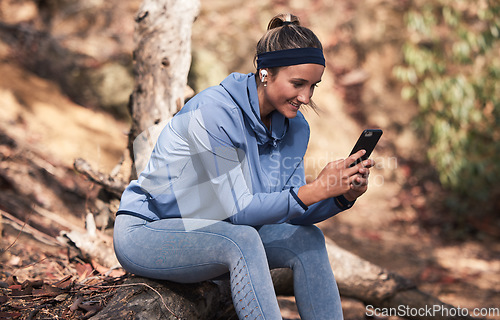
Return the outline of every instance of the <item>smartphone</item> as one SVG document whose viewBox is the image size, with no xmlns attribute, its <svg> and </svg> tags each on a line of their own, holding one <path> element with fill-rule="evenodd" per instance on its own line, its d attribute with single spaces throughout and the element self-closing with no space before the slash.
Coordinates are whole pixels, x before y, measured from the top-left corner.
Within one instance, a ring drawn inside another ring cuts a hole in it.
<svg viewBox="0 0 500 320">
<path fill-rule="evenodd" d="M 367 152 L 361 157 L 359 158 L 349 166 L 352 167 L 363 161 L 368 159 L 382 135 L 383 131 L 379 129 L 365 129 L 361 134 L 352 150 L 350 154 L 351 155 L 362 149 L 363 149 Z"/>
</svg>

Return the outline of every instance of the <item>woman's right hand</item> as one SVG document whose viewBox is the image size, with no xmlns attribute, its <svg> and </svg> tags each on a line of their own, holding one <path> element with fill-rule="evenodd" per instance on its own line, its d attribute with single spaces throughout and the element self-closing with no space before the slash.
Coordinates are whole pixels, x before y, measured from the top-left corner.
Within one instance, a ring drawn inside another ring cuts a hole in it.
<svg viewBox="0 0 500 320">
<path fill-rule="evenodd" d="M 355 183 L 359 173 L 364 174 L 373 164 L 373 160 L 366 160 L 352 167 L 348 167 L 367 152 L 364 150 L 360 150 L 347 158 L 334 161 L 331 162 L 326 165 L 314 181 L 299 188 L 297 195 L 305 205 L 309 206 L 310 205 L 325 199 L 338 196 L 344 194 L 350 190 L 351 184 Z"/>
</svg>

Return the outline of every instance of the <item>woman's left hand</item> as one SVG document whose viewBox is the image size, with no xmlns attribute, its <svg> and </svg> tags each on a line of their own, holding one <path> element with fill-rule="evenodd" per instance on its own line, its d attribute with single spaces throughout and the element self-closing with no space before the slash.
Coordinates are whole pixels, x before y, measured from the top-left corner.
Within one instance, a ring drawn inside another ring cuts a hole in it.
<svg viewBox="0 0 500 320">
<path fill-rule="evenodd" d="M 343 195 L 347 200 L 351 202 L 355 200 L 367 191 L 368 185 L 368 178 L 370 173 L 370 169 L 374 164 L 373 160 L 366 160 L 359 164 L 360 168 L 357 174 L 357 176 L 351 184 L 349 190 Z"/>
</svg>

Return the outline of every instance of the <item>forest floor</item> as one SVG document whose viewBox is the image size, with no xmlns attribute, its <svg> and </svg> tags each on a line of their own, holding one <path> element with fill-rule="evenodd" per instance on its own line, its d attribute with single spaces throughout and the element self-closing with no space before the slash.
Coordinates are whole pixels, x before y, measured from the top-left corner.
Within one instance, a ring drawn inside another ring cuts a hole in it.
<svg viewBox="0 0 500 320">
<path fill-rule="evenodd" d="M 345 156 L 363 128 L 370 126 L 384 127 L 384 136 L 374 156 L 379 165 L 372 173 L 369 191 L 349 210 L 319 225 L 326 235 L 342 247 L 371 262 L 410 279 L 422 290 L 454 306 L 485 313 L 477 319 L 500 319 L 500 244 L 497 221 L 476 222 L 473 234 L 466 228 L 456 229 L 450 218 L 450 213 L 435 205 L 442 193 L 432 180 L 420 183 L 418 174 L 429 169 L 420 167 L 424 146 L 419 145 L 409 129 L 416 110 L 400 99 L 397 89 L 385 76 L 400 52 L 391 44 L 378 43 L 376 33 L 369 46 L 359 49 L 369 32 L 379 30 L 367 22 L 388 13 L 386 3 L 404 3 L 396 1 L 369 0 L 363 8 L 346 1 L 337 1 L 335 15 L 328 21 L 330 6 L 319 0 L 307 11 L 298 4 L 306 25 L 320 26 L 327 54 L 333 62 L 317 90 L 316 103 L 323 107 L 319 115 L 307 109 L 305 114 L 311 126 L 311 140 L 306 163 L 307 172 L 312 178 L 327 161 Z M 101 111 L 83 107 L 69 100 L 54 83 L 39 77 L 9 61 L 0 63 L 0 99 L 2 107 L 0 118 L 0 232 L 0 290 L 10 296 L 0 295 L 0 318 L 36 319 L 81 318 L 96 311 L 95 305 L 105 303 L 112 293 L 111 286 L 118 284 L 123 271 L 119 269 L 111 271 L 57 240 L 60 230 L 68 230 L 73 226 L 85 227 L 86 214 L 99 196 L 99 188 L 74 170 L 73 163 L 76 158 L 84 158 L 96 169 L 109 174 L 127 153 L 126 149 L 129 124 Z M 193 42 L 196 59 L 211 59 L 208 52 L 226 62 L 205 63 L 203 72 L 214 77 L 199 79 L 199 87 L 213 84 L 229 71 L 251 70 L 250 58 L 243 63 L 240 54 L 225 58 L 221 50 L 236 39 L 244 43 L 253 43 L 262 28 L 240 24 L 255 18 L 262 26 L 270 17 L 268 11 L 279 12 L 287 1 L 275 1 L 263 16 L 259 16 L 259 7 L 266 7 L 263 0 L 239 6 L 222 1 L 211 1 L 213 8 L 203 8 L 194 30 Z M 366 307 L 360 302 L 342 296 L 345 320 L 368 319 Z M 371 75 L 363 87 L 338 87 L 343 75 L 361 69 Z M 280 297 L 283 317 L 292 320 L 299 319 L 293 297 Z M 245 35 L 229 32 L 218 38 L 218 32 L 231 22 L 248 31 Z M 111 236 L 110 217 L 102 217 L 97 223 L 105 235 Z M 344 20 L 349 20 L 339 32 L 328 32 Z M 349 100 L 349 90 L 360 96 L 360 100 Z M 81 296 L 96 303 L 85 304 L 76 300 Z M 398 29 L 395 22 L 392 29 L 385 29 L 385 34 Z M 373 317 L 377 319 L 401 319 L 397 317 Z M 223 20 L 214 12 L 225 12 Z M 217 40 L 217 46 L 206 43 Z M 244 46 L 240 50 L 253 50 Z M 35 281 L 43 280 L 45 285 Z"/>
</svg>

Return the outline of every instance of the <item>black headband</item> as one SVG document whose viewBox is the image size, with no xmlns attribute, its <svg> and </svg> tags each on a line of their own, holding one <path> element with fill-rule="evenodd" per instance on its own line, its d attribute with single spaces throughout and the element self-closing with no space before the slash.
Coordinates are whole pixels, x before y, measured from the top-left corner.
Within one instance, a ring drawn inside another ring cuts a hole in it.
<svg viewBox="0 0 500 320">
<path fill-rule="evenodd" d="M 279 67 L 311 63 L 320 65 L 325 66 L 325 59 L 322 50 L 318 48 L 308 47 L 310 48 L 299 48 L 271 51 L 267 52 L 257 55 L 257 69 Z"/>
</svg>

